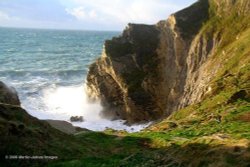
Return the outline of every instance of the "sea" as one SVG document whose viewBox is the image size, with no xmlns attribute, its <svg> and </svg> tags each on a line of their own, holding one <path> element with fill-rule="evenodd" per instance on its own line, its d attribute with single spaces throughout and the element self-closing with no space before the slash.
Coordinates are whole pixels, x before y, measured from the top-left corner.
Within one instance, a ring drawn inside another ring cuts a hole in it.
<svg viewBox="0 0 250 167">
<path fill-rule="evenodd" d="M 140 131 L 151 123 L 127 126 L 124 120 L 111 120 L 101 117 L 102 107 L 98 101 L 94 102 L 89 102 L 86 93 L 86 78 L 89 65 L 95 61 L 101 55 L 103 47 L 104 41 L 120 34 L 122 32 L 102 31 L 88 31 L 66 30 L 27 29 L 15 28 L 0 28 L 0 80 L 17 90 L 21 102 L 21 106 L 31 115 L 39 119 L 44 120 L 48 119 L 69 121 L 71 116 L 83 116 L 84 122 L 74 122 L 73 125 L 96 131 L 102 131 L 108 128 L 119 130 L 125 130 L 129 132 L 133 132 Z"/>
</svg>

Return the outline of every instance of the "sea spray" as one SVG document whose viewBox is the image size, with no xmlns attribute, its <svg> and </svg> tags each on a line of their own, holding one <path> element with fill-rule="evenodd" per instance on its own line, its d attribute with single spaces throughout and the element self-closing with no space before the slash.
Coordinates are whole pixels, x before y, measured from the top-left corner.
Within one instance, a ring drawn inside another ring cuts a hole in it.
<svg viewBox="0 0 250 167">
<path fill-rule="evenodd" d="M 123 120 L 110 120 L 101 116 L 102 108 L 99 101 L 92 102 L 88 100 L 83 84 L 79 86 L 69 86 L 65 87 L 61 86 L 57 87 L 53 86 L 43 91 L 43 98 L 45 106 L 47 109 L 47 114 L 53 117 L 49 119 L 58 119 L 53 116 L 59 116 L 59 120 L 60 119 L 68 121 L 71 116 L 83 116 L 84 120 L 83 122 L 73 122 L 74 125 L 78 126 L 92 130 L 98 131 L 102 131 L 108 128 L 112 128 L 118 130 L 125 130 L 130 132 L 134 131 L 138 131 L 148 125 L 148 124 L 129 126 L 125 125 Z"/>
<path fill-rule="evenodd" d="M 56 87 L 54 86 L 44 90 L 43 95 L 43 100 L 49 112 L 58 114 L 64 116 L 64 119 L 69 119 L 71 115 L 72 116 L 83 116 L 85 120 L 89 120 L 96 121 L 100 120 L 100 116 L 99 115 L 102 108 L 98 101 L 90 103 L 87 99 L 86 94 L 84 88 L 84 86 L 62 86 Z"/>
</svg>

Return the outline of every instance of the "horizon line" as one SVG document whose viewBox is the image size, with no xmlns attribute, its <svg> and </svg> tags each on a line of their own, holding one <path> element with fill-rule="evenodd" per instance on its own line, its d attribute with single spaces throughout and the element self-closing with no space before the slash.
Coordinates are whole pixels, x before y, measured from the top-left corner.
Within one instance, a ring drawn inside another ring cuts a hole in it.
<svg viewBox="0 0 250 167">
<path fill-rule="evenodd" d="M 0 28 L 4 28 L 15 29 L 26 29 L 41 30 L 49 30 L 64 31 L 88 31 L 103 32 L 121 32 L 124 30 L 98 30 L 92 29 L 94 30 L 88 29 L 75 29 L 59 28 L 48 28 L 40 27 L 42 28 L 34 27 L 16 27 L 12 26 L 14 27 L 10 26 L 0 26 Z"/>
</svg>

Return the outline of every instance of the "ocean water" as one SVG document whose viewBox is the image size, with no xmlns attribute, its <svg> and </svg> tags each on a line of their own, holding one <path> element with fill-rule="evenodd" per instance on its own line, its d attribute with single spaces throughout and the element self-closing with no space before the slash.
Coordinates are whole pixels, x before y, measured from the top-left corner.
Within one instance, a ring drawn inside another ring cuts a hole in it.
<svg viewBox="0 0 250 167">
<path fill-rule="evenodd" d="M 59 30 L 20 29 L 10 28 L 0 28 L 0 80 L 11 86 L 15 87 L 19 95 L 23 107 L 32 115 L 40 119 L 52 119 L 69 121 L 70 116 L 83 116 L 85 121 L 80 123 L 72 123 L 75 125 L 97 131 L 101 131 L 107 128 L 111 128 L 119 130 L 138 131 L 149 124 L 128 126 L 124 125 L 124 120 L 117 120 L 113 121 L 101 117 L 100 114 L 102 107 L 99 102 L 91 103 L 88 100 L 85 91 L 85 81 L 89 65 L 101 54 L 104 41 L 120 34 L 120 32 L 81 31 Z"/>
</svg>

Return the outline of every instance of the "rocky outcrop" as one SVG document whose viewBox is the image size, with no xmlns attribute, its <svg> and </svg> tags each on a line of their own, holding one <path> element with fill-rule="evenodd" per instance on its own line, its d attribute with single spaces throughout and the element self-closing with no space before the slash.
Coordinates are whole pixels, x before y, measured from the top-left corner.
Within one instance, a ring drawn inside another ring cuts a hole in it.
<svg viewBox="0 0 250 167">
<path fill-rule="evenodd" d="M 9 87 L 2 82 L 0 80 L 0 117 L 4 116 L 8 118 L 10 117 L 8 112 L 7 114 L 3 106 L 8 106 L 13 108 L 13 111 L 11 109 L 11 112 L 16 111 L 14 109 L 19 112 L 23 112 L 29 116 L 30 118 L 35 120 L 38 122 L 46 122 L 41 120 L 39 120 L 29 115 L 28 114 L 25 110 L 20 107 L 20 101 L 16 91 L 15 88 L 11 87 Z M 49 124 L 50 126 L 63 132 L 69 134 L 73 134 L 79 132 L 85 131 L 89 131 L 89 130 L 78 127 L 73 126 L 72 124 L 65 121 L 55 120 L 46 120 Z M 83 121 L 83 117 L 81 116 L 75 116 L 77 117 L 72 117 L 71 120 L 72 122 L 77 121 Z M 21 129 L 23 125 L 20 125 L 20 127 Z"/>
<path fill-rule="evenodd" d="M 149 78 L 155 78 L 156 81 L 159 76 L 156 68 L 159 60 L 157 57 L 157 47 L 160 41 L 159 36 L 160 33 L 156 26 L 130 24 L 121 36 L 105 42 L 105 47 L 101 58 L 97 60 L 97 62 L 91 65 L 89 70 L 89 74 L 87 78 L 88 82 L 88 91 L 91 96 L 97 98 L 101 98 L 102 103 L 105 107 L 105 115 L 120 117 L 129 120 L 142 121 L 144 117 L 146 121 L 150 117 L 156 118 L 160 116 L 162 112 L 157 105 L 154 98 L 149 91 L 146 91 L 146 84 L 145 79 L 152 80 Z M 144 82 L 145 87 L 141 86 Z M 155 82 L 154 85 L 159 84 Z"/>
<path fill-rule="evenodd" d="M 80 132 L 90 132 L 90 130 L 78 127 L 73 126 L 72 124 L 66 121 L 58 120 L 44 120 L 49 123 L 49 125 L 58 130 L 67 134 L 74 134 Z"/>
<path fill-rule="evenodd" d="M 222 24 L 222 16 L 229 19 L 235 15 L 244 18 L 249 10 L 249 1 L 245 0 L 240 0 L 236 1 L 230 0 L 201 0 L 193 5 L 183 10 L 172 15 L 166 20 L 161 21 L 154 25 L 147 25 L 129 24 L 127 28 L 123 31 L 122 35 L 114 38 L 105 42 L 104 49 L 101 57 L 94 63 L 90 66 L 87 78 L 87 88 L 90 98 L 95 99 L 100 99 L 104 108 L 103 114 L 106 115 L 125 119 L 130 123 L 152 120 L 168 115 L 175 111 L 188 105 L 200 102 L 212 89 L 210 83 L 218 73 L 222 66 L 222 62 L 214 62 L 212 58 L 226 40 L 226 35 L 222 28 L 218 26 Z M 220 8 L 224 5 L 227 8 Z"/>
<path fill-rule="evenodd" d="M 18 105 L 18 106 L 20 105 L 20 101 L 18 97 L 17 93 L 15 89 L 11 87 L 9 87 L 2 82 L 0 80 L 0 103 L 2 103 L 14 105 Z"/>
</svg>

